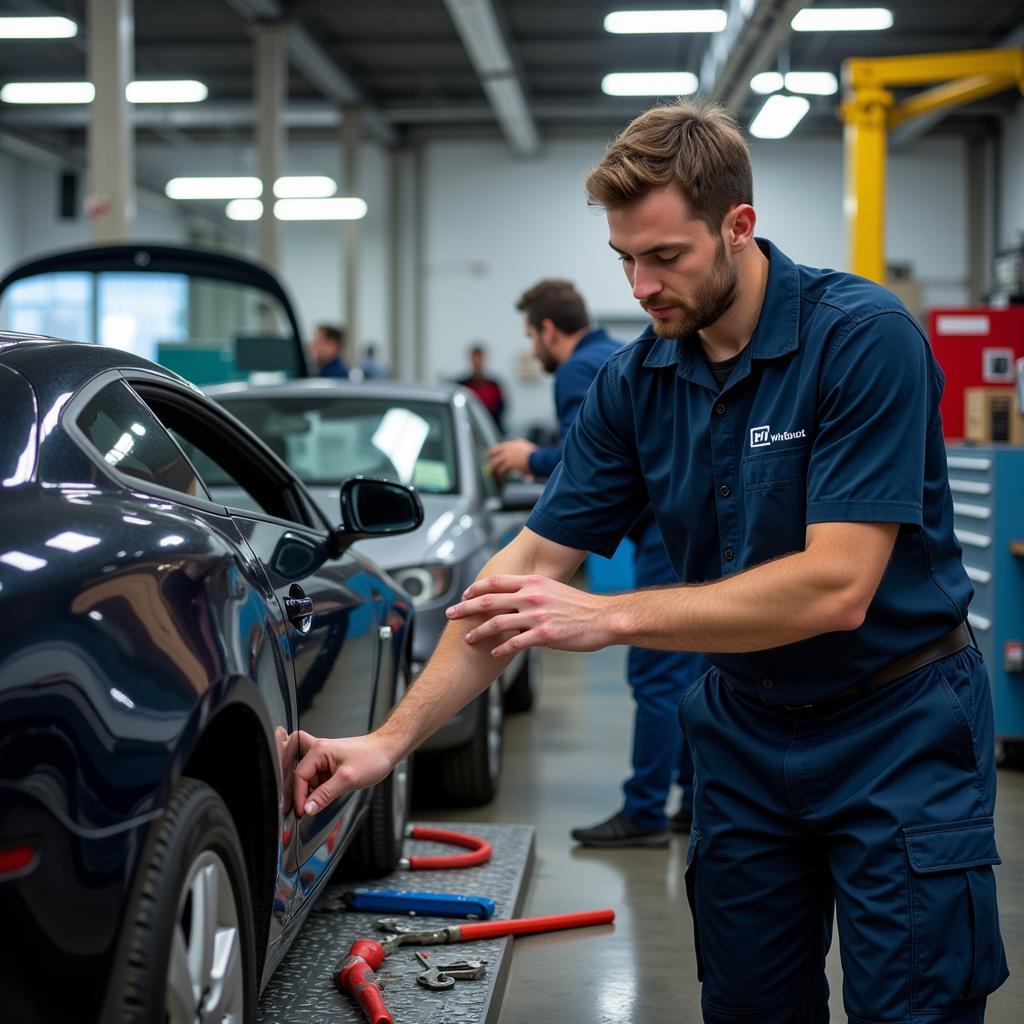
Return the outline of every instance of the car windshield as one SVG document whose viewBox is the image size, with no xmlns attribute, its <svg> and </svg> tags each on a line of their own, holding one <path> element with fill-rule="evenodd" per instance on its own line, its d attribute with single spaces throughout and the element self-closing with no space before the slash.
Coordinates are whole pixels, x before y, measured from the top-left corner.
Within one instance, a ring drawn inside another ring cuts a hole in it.
<svg viewBox="0 0 1024 1024">
<path fill-rule="evenodd" d="M 283 378 L 305 376 L 300 345 L 283 306 L 275 296 L 251 284 L 191 274 L 138 271 L 85 271 L 70 270 L 37 274 L 14 281 L 0 297 L 0 327 L 16 332 L 47 335 L 123 349 L 161 364 L 198 385 L 249 379 L 254 372 L 272 372 Z"/>
<path fill-rule="evenodd" d="M 335 487 L 347 478 L 358 475 L 387 479 L 409 484 L 426 493 L 451 494 L 459 492 L 452 415 L 447 403 L 396 399 L 309 395 L 300 397 L 218 397 L 218 401 L 266 443 L 307 485 Z M 228 481 L 207 480 L 212 486 L 227 485 Z"/>
</svg>

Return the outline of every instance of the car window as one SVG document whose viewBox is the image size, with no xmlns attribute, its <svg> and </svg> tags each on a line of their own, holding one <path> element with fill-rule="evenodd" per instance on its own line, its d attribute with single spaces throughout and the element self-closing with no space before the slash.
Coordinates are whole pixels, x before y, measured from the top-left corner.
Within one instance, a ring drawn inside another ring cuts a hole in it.
<svg viewBox="0 0 1024 1024">
<path fill-rule="evenodd" d="M 273 517 L 310 525 L 307 511 L 294 493 L 292 484 L 280 466 L 268 466 L 268 459 L 209 402 L 174 389 L 137 383 L 137 387 L 143 399 L 194 465 L 206 487 L 217 501 L 236 508 L 263 513 Z"/>
<path fill-rule="evenodd" d="M 311 392 L 303 396 L 263 395 L 256 397 L 218 396 L 218 401 L 247 426 L 309 486 L 334 486 L 355 475 L 388 479 L 409 484 L 426 493 L 443 494 L 459 493 L 452 414 L 446 403 L 393 398 L 322 395 Z"/>
<path fill-rule="evenodd" d="M 273 373 L 277 378 L 306 376 L 305 362 L 287 312 L 278 297 L 253 284 L 203 276 L 199 273 L 153 272 L 147 261 L 121 271 L 49 271 L 15 280 L 0 297 L 0 327 L 20 332 L 48 335 L 111 346 L 157 362 L 199 385 L 246 379 L 255 373 Z"/>
<path fill-rule="evenodd" d="M 89 443 L 108 465 L 122 474 L 194 497 L 207 495 L 193 468 L 150 410 L 123 381 L 117 381 L 104 388 L 90 400 L 74 422 Z"/>
<path fill-rule="evenodd" d="M 488 452 L 490 448 L 499 442 L 500 438 L 492 419 L 479 403 L 468 398 L 466 403 L 471 425 L 475 460 L 479 466 L 485 495 L 489 497 L 500 497 L 501 490 L 497 479 L 489 463 Z"/>
</svg>

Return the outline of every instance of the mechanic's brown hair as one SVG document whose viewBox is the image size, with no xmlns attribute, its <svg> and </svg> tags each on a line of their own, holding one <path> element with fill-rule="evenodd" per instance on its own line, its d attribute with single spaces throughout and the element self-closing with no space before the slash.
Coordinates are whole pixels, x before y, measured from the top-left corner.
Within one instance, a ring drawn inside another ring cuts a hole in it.
<svg viewBox="0 0 1024 1024">
<path fill-rule="evenodd" d="M 566 334 L 572 334 L 589 326 L 590 320 L 584 301 L 572 283 L 568 280 L 549 278 L 540 281 L 522 294 L 516 304 L 516 309 L 524 314 L 531 325 L 539 329 L 544 319 L 550 319 L 559 330 Z"/>
<path fill-rule="evenodd" d="M 735 206 L 753 202 L 752 173 L 747 145 L 736 122 L 724 108 L 715 104 L 697 106 L 685 101 L 654 107 L 634 119 L 612 144 L 600 163 L 586 178 L 587 203 L 606 209 L 616 209 L 642 197 L 655 188 L 673 184 L 680 190 L 694 217 L 704 221 L 713 232 L 718 231 L 725 216 Z"/>
</svg>

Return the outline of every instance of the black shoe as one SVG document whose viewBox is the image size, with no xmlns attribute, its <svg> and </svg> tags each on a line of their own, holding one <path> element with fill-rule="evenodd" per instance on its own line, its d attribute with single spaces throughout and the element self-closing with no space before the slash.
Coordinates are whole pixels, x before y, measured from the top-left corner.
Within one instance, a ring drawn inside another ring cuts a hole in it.
<svg viewBox="0 0 1024 1024">
<path fill-rule="evenodd" d="M 693 817 L 690 809 L 682 807 L 669 819 L 669 824 L 670 828 L 673 832 L 684 833 L 689 833 L 691 829 Z"/>
<path fill-rule="evenodd" d="M 606 848 L 629 847 L 660 847 L 668 845 L 670 837 L 669 830 L 653 830 L 639 829 L 620 811 L 605 821 L 589 828 L 577 828 L 571 830 L 571 837 L 584 846 Z"/>
</svg>

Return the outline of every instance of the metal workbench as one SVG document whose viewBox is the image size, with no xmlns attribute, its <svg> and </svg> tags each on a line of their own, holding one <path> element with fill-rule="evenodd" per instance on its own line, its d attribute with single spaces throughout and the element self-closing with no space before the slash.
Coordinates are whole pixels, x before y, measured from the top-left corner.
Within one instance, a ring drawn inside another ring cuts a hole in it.
<svg viewBox="0 0 1024 1024">
<path fill-rule="evenodd" d="M 374 930 L 376 919 L 390 915 L 377 913 L 337 912 L 320 913 L 314 908 L 289 952 L 272 978 L 257 1009 L 257 1024 L 366 1024 L 357 1003 L 335 988 L 331 973 L 356 938 L 385 935 Z M 377 973 L 384 982 L 384 997 L 396 1024 L 492 1024 L 497 1020 L 509 969 L 513 939 L 509 937 L 471 943 L 429 947 L 424 950 L 440 963 L 470 958 L 487 961 L 487 977 L 478 981 L 459 981 L 449 990 L 434 993 L 417 985 L 415 978 L 423 969 L 412 954 L 417 947 L 403 947 L 386 959 Z M 519 916 L 533 851 L 534 828 L 524 825 L 486 824 L 441 824 L 430 822 L 431 826 L 472 833 L 491 842 L 494 851 L 490 863 L 468 869 L 444 871 L 399 871 L 384 879 L 357 883 L 363 886 L 488 896 L 496 902 L 495 920 Z M 416 840 L 406 840 L 404 856 L 453 853 L 452 847 Z M 465 923 L 453 918 L 421 917 L 409 918 L 428 927 Z"/>
</svg>

